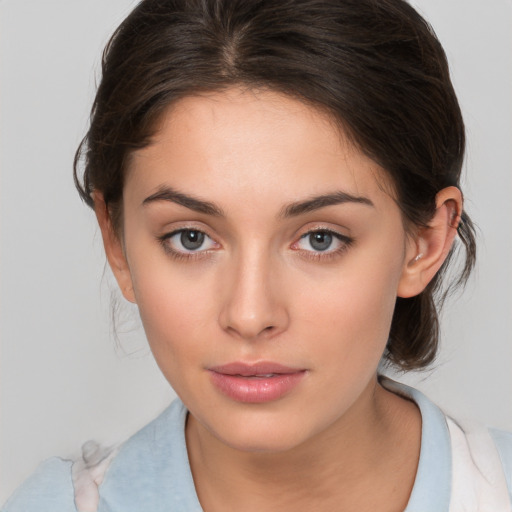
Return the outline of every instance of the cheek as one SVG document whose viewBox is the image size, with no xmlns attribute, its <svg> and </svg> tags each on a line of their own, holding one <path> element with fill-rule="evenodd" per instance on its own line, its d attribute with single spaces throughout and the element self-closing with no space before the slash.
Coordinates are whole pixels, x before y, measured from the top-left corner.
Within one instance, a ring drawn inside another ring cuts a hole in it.
<svg viewBox="0 0 512 512">
<path fill-rule="evenodd" d="M 349 361 L 351 366 L 367 364 L 371 360 L 379 361 L 387 343 L 396 297 L 396 292 L 400 275 L 400 268 L 397 259 L 382 257 L 379 264 L 371 264 L 372 260 L 358 255 L 357 262 L 347 261 L 344 267 L 321 286 L 311 287 L 309 292 L 302 295 L 300 312 L 297 316 L 302 316 L 311 335 L 316 334 L 317 340 L 325 340 L 323 351 L 326 361 Z"/>
<path fill-rule="evenodd" d="M 209 314 L 206 301 L 197 299 L 199 295 L 191 293 L 190 288 L 177 285 L 171 286 L 148 280 L 142 286 L 137 289 L 137 300 L 140 314 L 149 345 L 154 358 L 162 373 L 177 394 L 185 400 L 190 390 L 196 388 L 194 379 L 204 360 L 203 355 L 205 350 L 212 351 L 211 338 L 205 337 L 205 317 Z"/>
<path fill-rule="evenodd" d="M 363 277 L 346 283 L 346 294 L 343 298 L 343 306 L 352 328 L 359 332 L 362 338 L 372 338 L 378 341 L 387 341 L 388 334 L 396 298 L 397 281 L 394 277 L 392 272 L 387 273 L 389 269 L 385 268 L 379 273 L 377 269 L 367 271 Z"/>
<path fill-rule="evenodd" d="M 205 349 L 213 340 L 205 336 L 205 332 L 211 331 L 211 319 L 214 314 L 212 296 L 215 292 L 205 273 L 200 278 L 190 274 L 186 267 L 169 261 L 167 255 L 152 257 L 141 252 L 133 255 L 132 276 L 137 304 L 149 344 L 157 362 L 166 377 L 180 371 L 181 363 L 195 360 L 199 351 Z"/>
</svg>

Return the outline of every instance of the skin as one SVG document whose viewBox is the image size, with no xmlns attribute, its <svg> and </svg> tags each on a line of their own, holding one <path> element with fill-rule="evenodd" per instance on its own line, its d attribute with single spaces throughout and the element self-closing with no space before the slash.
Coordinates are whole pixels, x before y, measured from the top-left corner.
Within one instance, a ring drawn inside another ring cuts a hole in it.
<svg viewBox="0 0 512 512">
<path fill-rule="evenodd" d="M 149 343 L 161 370 L 189 410 L 186 433 L 191 466 L 199 498 L 206 512 L 229 510 L 360 510 L 404 510 L 412 488 L 420 450 L 421 420 L 417 406 L 385 390 L 377 381 L 377 367 L 386 345 L 396 296 L 409 297 L 421 292 L 445 260 L 456 232 L 452 226 L 462 208 L 460 191 L 450 186 L 437 196 L 437 211 L 428 228 L 407 233 L 386 172 L 351 144 L 324 113 L 273 91 L 232 90 L 185 98 L 166 111 L 151 145 L 133 154 L 126 178 L 123 200 L 123 233 L 114 233 L 101 192 L 95 192 L 95 206 L 109 261 L 125 297 L 138 305 Z M 267 403 L 242 403 L 226 396 L 212 384 L 209 368 L 236 361 L 251 363 L 269 361 L 304 370 L 304 377 L 289 394 Z M 281 214 L 291 205 L 338 191 L 366 200 L 329 205 L 288 217 Z M 166 188 L 214 205 L 222 215 L 197 211 L 172 200 L 154 198 Z M 205 232 L 205 245 L 188 254 L 175 233 L 180 228 Z M 313 230 L 337 232 L 327 251 L 315 250 L 307 233 Z"/>
</svg>

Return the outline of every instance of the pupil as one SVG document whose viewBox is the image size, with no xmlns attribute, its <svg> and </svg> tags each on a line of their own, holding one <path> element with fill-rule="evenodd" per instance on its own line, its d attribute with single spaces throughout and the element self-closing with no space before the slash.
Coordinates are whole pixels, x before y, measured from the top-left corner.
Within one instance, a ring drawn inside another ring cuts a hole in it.
<svg viewBox="0 0 512 512">
<path fill-rule="evenodd" d="M 331 246 L 332 242 L 332 234 L 325 232 L 318 232 L 310 234 L 310 243 L 313 248 L 318 251 L 325 251 Z"/>
<path fill-rule="evenodd" d="M 204 241 L 204 237 L 205 237 L 204 233 L 198 231 L 190 230 L 186 230 L 181 233 L 180 240 L 183 246 L 188 250 L 195 250 L 201 247 Z"/>
</svg>

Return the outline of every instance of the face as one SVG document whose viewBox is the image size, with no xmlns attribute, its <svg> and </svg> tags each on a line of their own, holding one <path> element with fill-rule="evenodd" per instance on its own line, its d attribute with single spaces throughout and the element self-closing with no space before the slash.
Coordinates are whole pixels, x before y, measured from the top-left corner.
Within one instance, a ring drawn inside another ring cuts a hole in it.
<svg viewBox="0 0 512 512">
<path fill-rule="evenodd" d="M 340 425 L 353 410 L 365 406 L 388 335 L 396 297 L 409 248 L 400 212 L 392 197 L 390 184 L 383 170 L 345 140 L 341 132 L 324 113 L 278 93 L 233 90 L 183 99 L 167 112 L 151 145 L 133 154 L 125 183 L 123 247 L 126 270 L 114 269 L 126 297 L 138 304 L 149 343 L 162 372 L 186 405 L 197 424 L 225 444 L 243 451 L 275 451 L 289 449 Z"/>
</svg>

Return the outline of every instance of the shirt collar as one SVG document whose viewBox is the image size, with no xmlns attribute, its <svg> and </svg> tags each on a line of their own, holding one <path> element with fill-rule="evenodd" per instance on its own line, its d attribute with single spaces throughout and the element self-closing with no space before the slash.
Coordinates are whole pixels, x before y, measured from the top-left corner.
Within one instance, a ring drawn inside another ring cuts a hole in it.
<svg viewBox="0 0 512 512">
<path fill-rule="evenodd" d="M 421 392 L 411 387 L 394 381 L 386 377 L 380 377 L 380 382 L 388 390 L 398 395 L 414 401 L 420 410 L 422 423 L 420 457 L 414 485 L 405 512 L 415 512 L 419 510 L 434 510 L 438 512 L 448 511 L 451 493 L 451 445 L 449 431 L 444 413 Z"/>
<path fill-rule="evenodd" d="M 121 510 L 125 512 L 138 512 L 142 510 L 161 512 L 172 510 L 186 510 L 190 512 L 203 512 L 196 493 L 188 457 L 185 436 L 187 410 L 178 398 L 158 417 L 126 442 L 112 463 L 100 488 L 100 501 L 98 512 Z M 451 489 L 451 444 L 445 414 L 418 390 L 382 376 L 379 381 L 388 390 L 413 401 L 418 405 L 422 418 L 421 446 L 419 463 L 413 489 L 405 512 L 415 512 L 422 510 L 448 511 Z"/>
</svg>

